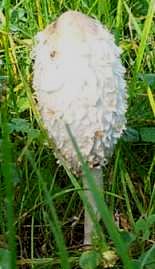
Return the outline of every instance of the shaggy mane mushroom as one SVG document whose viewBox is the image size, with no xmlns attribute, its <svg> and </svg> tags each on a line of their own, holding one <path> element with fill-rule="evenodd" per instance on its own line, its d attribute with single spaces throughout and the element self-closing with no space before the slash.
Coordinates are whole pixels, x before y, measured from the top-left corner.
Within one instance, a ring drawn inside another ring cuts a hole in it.
<svg viewBox="0 0 155 269">
<path fill-rule="evenodd" d="M 58 150 L 59 150 L 71 169 L 76 173 L 79 173 L 81 166 L 69 135 L 65 125 L 67 123 L 76 141 L 81 152 L 95 176 L 98 187 L 102 190 L 102 180 L 103 182 L 102 168 L 112 154 L 114 146 L 121 135 L 126 123 L 125 116 L 127 105 L 126 101 L 127 97 L 124 75 L 125 70 L 121 63 L 120 56 L 121 50 L 115 45 L 113 36 L 108 31 L 100 22 L 89 17 L 77 11 L 68 11 L 63 14 L 54 22 L 37 34 L 36 39 L 37 41 L 33 51 L 35 61 L 34 65 L 33 86 L 37 94 L 38 102 L 41 114 L 49 135 L 54 141 Z M 85 212 L 84 235 L 84 244 L 91 244 L 93 225 L 92 221 L 87 212 Z M 96 207 L 91 193 L 88 189 L 88 185 L 85 179 L 82 180 L 90 203 L 99 220 Z"/>
</svg>

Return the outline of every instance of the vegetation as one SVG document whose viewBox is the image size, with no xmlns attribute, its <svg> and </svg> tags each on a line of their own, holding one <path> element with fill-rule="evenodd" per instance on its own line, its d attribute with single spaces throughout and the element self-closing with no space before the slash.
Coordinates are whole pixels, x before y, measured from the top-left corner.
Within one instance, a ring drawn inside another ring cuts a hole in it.
<svg viewBox="0 0 155 269">
<path fill-rule="evenodd" d="M 1 163 L 0 176 L 0 268 L 4 269 L 25 268 L 61 268 L 65 269 L 74 268 L 100 268 L 113 266 L 113 268 L 142 269 L 155 269 L 155 126 L 155 99 L 154 95 L 155 87 L 155 5 L 154 0 L 106 0 L 71 1 L 63 0 L 59 1 L 35 0 L 1 0 L 0 5 L 0 73 L 1 133 L 0 142 L 1 148 L 0 159 Z M 31 52 L 33 44 L 33 38 L 37 32 L 41 30 L 63 12 L 69 9 L 79 10 L 102 21 L 115 36 L 117 42 L 123 50 L 122 60 L 126 68 L 126 77 L 129 95 L 128 101 L 129 107 L 127 114 L 128 123 L 126 132 L 117 145 L 113 156 L 105 169 L 104 190 L 103 195 L 96 190 L 93 179 L 69 130 L 72 141 L 83 166 L 83 170 L 87 177 L 98 208 L 102 216 L 101 226 L 96 223 L 96 233 L 103 238 L 99 241 L 94 239 L 94 247 L 92 251 L 86 252 L 82 256 L 83 220 L 83 205 L 87 206 L 87 201 L 82 189 L 80 180 L 73 176 L 64 163 L 60 166 L 53 155 L 52 146 L 43 127 L 37 108 L 35 94 L 31 86 L 32 78 L 32 65 Z"/>
</svg>

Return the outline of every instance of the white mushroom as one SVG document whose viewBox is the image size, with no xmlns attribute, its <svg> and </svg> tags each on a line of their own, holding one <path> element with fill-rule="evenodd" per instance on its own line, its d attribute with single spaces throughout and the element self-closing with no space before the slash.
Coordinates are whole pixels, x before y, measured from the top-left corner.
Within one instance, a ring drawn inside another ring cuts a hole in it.
<svg viewBox="0 0 155 269">
<path fill-rule="evenodd" d="M 80 171 L 81 166 L 65 125 L 68 124 L 83 156 L 93 170 L 96 177 L 97 184 L 102 189 L 102 167 L 113 152 L 113 148 L 125 127 L 125 114 L 127 106 L 126 99 L 127 99 L 126 86 L 124 79 L 124 69 L 121 63 L 120 56 L 120 49 L 115 45 L 113 37 L 101 23 L 77 11 L 68 11 L 63 14 L 53 23 L 48 26 L 41 32 L 37 34 L 37 43 L 33 51 L 35 60 L 34 69 L 33 86 L 36 91 L 41 114 L 49 135 L 54 140 L 58 150 L 59 150 L 71 169 L 76 172 Z M 86 212 L 85 221 L 84 244 L 90 244 L 93 224 L 88 214 Z M 91 192 L 87 191 L 88 199 L 95 211 L 97 212 Z M 88 188 L 87 184 L 84 179 L 84 187 Z"/>
</svg>

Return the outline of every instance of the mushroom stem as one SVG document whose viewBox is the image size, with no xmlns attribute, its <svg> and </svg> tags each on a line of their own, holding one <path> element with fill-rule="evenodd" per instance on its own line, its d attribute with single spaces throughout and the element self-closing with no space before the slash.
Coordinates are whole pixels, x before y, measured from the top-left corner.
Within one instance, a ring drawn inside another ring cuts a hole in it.
<svg viewBox="0 0 155 269">
<path fill-rule="evenodd" d="M 84 245 L 91 245 L 92 243 L 92 239 L 94 228 L 94 223 L 89 213 L 85 207 L 84 220 Z M 98 222 L 100 219 L 100 213 L 99 213 L 95 203 L 93 195 L 90 189 L 89 188 L 88 179 L 85 177 L 83 177 L 83 187 L 88 200 L 89 204 L 92 208 L 96 216 L 96 221 Z M 93 168 L 92 170 L 91 168 L 91 173 L 95 181 L 96 186 L 99 191 L 103 189 L 103 173 L 101 168 Z"/>
</svg>

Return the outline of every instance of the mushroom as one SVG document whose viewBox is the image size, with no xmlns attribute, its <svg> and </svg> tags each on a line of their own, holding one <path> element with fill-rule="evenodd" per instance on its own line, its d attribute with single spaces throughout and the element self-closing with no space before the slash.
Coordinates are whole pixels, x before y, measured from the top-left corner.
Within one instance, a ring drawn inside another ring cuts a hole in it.
<svg viewBox="0 0 155 269">
<path fill-rule="evenodd" d="M 69 167 L 73 172 L 78 173 L 81 169 L 81 165 L 79 161 L 71 139 L 66 129 L 66 122 L 69 127 L 73 135 L 84 158 L 87 162 L 96 179 L 96 183 L 101 190 L 103 179 L 102 168 L 112 154 L 114 146 L 121 135 L 126 123 L 125 114 L 127 107 L 127 99 L 126 84 L 124 78 L 124 74 L 125 70 L 121 63 L 120 55 L 121 51 L 115 44 L 113 36 L 100 22 L 81 13 L 76 11 L 67 11 L 60 16 L 57 20 L 49 25 L 42 31 L 37 34 L 36 38 L 37 42 L 33 50 L 34 59 L 33 80 L 33 86 L 36 92 L 40 110 L 44 123 L 49 135 L 54 141 L 58 150 L 66 161 Z M 91 244 L 92 240 L 93 223 L 88 213 L 85 211 L 84 232 L 84 244 Z M 92 194 L 89 190 L 87 182 L 83 177 L 84 188 L 89 201 L 99 221 L 99 217 Z"/>
</svg>

